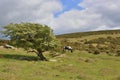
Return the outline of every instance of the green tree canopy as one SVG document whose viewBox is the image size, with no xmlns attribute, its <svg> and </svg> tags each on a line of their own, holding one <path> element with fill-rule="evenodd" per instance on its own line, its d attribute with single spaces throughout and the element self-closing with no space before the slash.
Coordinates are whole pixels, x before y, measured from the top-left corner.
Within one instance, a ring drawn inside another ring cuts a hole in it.
<svg viewBox="0 0 120 80">
<path fill-rule="evenodd" d="M 27 50 L 28 49 L 32 49 L 36 50 L 36 54 L 40 57 L 41 60 L 45 60 L 47 59 L 43 56 L 42 52 L 52 49 L 54 49 L 56 46 L 57 48 L 58 42 L 56 39 L 54 33 L 53 35 L 53 31 L 49 26 L 45 25 L 38 24 L 34 23 L 21 23 L 19 24 L 11 24 L 4 26 L 4 30 L 3 32 L 5 35 L 6 36 L 10 38 L 11 42 L 11 44 L 17 47 L 21 47 Z"/>
</svg>

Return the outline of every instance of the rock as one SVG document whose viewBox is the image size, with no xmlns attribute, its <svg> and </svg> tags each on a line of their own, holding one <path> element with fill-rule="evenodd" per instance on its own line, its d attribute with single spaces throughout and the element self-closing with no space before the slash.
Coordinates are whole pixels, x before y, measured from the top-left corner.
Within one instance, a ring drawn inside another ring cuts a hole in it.
<svg viewBox="0 0 120 80">
<path fill-rule="evenodd" d="M 5 46 L 4 44 L 4 48 L 10 49 L 14 49 L 16 48 L 10 45 L 6 44 Z"/>
<path fill-rule="evenodd" d="M 95 60 L 88 58 L 90 59 L 86 59 L 85 62 L 91 63 L 95 62 Z"/>
<path fill-rule="evenodd" d="M 52 59 L 48 61 L 54 62 L 58 62 L 56 61 L 58 60 Z"/>
<path fill-rule="evenodd" d="M 61 58 L 65 57 L 65 54 L 62 54 L 56 57 Z"/>
<path fill-rule="evenodd" d="M 4 48 L 4 46 L 0 46 L 0 48 Z"/>
</svg>

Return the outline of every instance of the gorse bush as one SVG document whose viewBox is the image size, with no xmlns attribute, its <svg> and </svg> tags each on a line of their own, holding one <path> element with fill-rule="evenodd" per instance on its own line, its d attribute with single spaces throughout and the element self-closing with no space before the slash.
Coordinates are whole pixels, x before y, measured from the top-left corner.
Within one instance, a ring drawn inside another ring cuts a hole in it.
<svg viewBox="0 0 120 80">
<path fill-rule="evenodd" d="M 94 50 L 94 53 L 92 53 L 96 55 L 101 53 L 100 52 L 99 50 Z"/>
</svg>

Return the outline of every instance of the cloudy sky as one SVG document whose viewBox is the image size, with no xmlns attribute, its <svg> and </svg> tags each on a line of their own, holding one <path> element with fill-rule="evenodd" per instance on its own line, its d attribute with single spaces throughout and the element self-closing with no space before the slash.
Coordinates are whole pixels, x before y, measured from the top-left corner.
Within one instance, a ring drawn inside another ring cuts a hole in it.
<svg viewBox="0 0 120 80">
<path fill-rule="evenodd" d="M 96 30 L 103 30 L 116 29 L 120 29 L 120 0 L 0 0 L 0 26 L 2 26 L 6 25 L 10 23 L 15 23 L 28 22 L 32 22 L 49 25 L 53 29 L 55 34 L 59 34 L 75 32 L 91 31 Z"/>
</svg>

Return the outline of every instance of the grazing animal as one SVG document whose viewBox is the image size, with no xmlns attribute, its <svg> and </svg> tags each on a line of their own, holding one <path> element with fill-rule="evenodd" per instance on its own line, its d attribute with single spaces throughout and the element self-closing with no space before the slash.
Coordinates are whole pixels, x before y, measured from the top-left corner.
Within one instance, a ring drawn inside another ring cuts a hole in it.
<svg viewBox="0 0 120 80">
<path fill-rule="evenodd" d="M 71 51 L 72 54 L 73 50 L 71 46 L 64 46 L 63 48 L 63 52 L 64 51 L 68 50 Z"/>
</svg>

